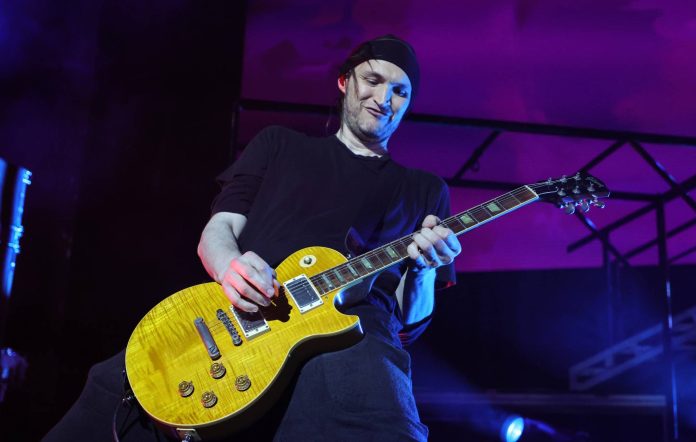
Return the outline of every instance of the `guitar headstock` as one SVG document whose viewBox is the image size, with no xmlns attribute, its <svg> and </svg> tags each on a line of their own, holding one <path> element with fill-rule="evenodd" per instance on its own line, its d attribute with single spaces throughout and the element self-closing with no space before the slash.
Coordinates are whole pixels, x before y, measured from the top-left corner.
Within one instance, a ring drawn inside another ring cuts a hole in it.
<svg viewBox="0 0 696 442">
<path fill-rule="evenodd" d="M 609 197 L 610 192 L 602 181 L 590 175 L 579 172 L 576 175 L 569 177 L 564 176 L 558 179 L 554 179 L 550 178 L 546 181 L 537 183 L 530 186 L 539 197 L 540 200 L 552 203 L 558 207 L 563 209 L 569 214 L 573 214 L 578 206 L 583 212 L 587 212 L 591 206 L 596 206 L 602 208 L 606 205 L 600 200 Z"/>
</svg>

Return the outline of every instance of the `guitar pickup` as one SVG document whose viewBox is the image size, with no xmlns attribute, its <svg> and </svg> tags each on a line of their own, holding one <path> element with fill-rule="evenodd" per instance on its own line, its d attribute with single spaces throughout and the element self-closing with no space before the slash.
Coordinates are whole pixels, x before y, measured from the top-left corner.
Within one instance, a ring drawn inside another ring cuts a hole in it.
<svg viewBox="0 0 696 442">
<path fill-rule="evenodd" d="M 271 329 L 260 311 L 254 312 L 247 312 L 239 310 L 231 306 L 230 308 L 241 327 L 244 335 L 248 340 L 263 333 Z"/>
<path fill-rule="evenodd" d="M 300 312 L 304 313 L 323 304 L 323 301 L 309 280 L 305 275 L 300 275 L 285 282 L 284 285 L 286 289 L 297 305 Z"/>
</svg>

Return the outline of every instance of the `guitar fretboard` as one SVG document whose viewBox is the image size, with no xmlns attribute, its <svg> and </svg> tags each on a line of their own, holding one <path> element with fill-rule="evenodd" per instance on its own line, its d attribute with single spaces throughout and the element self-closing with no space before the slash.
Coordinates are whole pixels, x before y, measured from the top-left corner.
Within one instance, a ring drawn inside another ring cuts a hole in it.
<svg viewBox="0 0 696 442">
<path fill-rule="evenodd" d="M 338 266 L 313 276 L 310 279 L 321 295 L 344 287 L 350 284 L 380 271 L 409 257 L 407 250 L 408 245 L 413 241 L 413 234 L 410 234 L 352 259 Z M 458 236 L 496 218 L 537 200 L 540 196 L 529 186 L 522 186 L 501 196 L 450 217 L 442 221 L 440 224 L 450 229 Z"/>
</svg>

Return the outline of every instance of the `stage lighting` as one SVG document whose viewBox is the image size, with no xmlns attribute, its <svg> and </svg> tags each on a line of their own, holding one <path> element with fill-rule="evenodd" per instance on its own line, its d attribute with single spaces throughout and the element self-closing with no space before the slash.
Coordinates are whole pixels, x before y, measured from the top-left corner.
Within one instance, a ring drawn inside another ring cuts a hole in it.
<svg viewBox="0 0 696 442">
<path fill-rule="evenodd" d="M 564 428 L 560 428 L 538 420 L 512 415 L 506 419 L 501 429 L 500 437 L 502 442 L 588 442 L 590 438 L 589 434 L 583 431 L 574 431 Z"/>
<path fill-rule="evenodd" d="M 520 438 L 524 430 L 525 425 L 524 420 L 522 417 L 515 415 L 511 415 L 505 419 L 501 428 L 500 435 L 501 442 L 517 442 Z"/>
</svg>

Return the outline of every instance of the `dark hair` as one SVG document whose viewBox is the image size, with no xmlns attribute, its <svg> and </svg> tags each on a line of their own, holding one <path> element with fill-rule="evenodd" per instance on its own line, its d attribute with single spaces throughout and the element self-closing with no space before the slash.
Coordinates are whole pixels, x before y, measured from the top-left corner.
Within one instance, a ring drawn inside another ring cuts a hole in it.
<svg viewBox="0 0 696 442">
<path fill-rule="evenodd" d="M 344 75 L 348 74 L 358 65 L 368 60 L 375 59 L 388 61 L 400 67 L 407 75 L 411 83 L 411 104 L 418 92 L 420 71 L 415 52 L 412 46 L 407 42 L 391 34 L 389 34 L 362 43 L 355 48 L 344 62 L 339 69 L 339 75 Z"/>
<path fill-rule="evenodd" d="M 419 68 L 414 49 L 409 43 L 392 34 L 388 34 L 362 43 L 353 50 L 339 68 L 339 76 L 343 76 L 347 79 L 354 76 L 354 68 L 363 62 L 375 59 L 389 61 L 400 67 L 407 75 L 411 83 L 410 101 L 406 113 L 410 112 L 419 84 Z M 345 94 L 338 96 L 336 107 L 340 127 L 342 123 Z M 326 132 L 329 133 L 332 116 L 331 113 L 325 125 Z"/>
<path fill-rule="evenodd" d="M 347 93 L 346 89 L 346 93 L 338 96 L 336 105 L 339 127 L 343 123 L 343 119 L 344 103 Z M 345 76 L 346 80 L 350 77 L 354 77 L 354 68 L 350 68 L 347 72 L 340 74 Z M 328 131 L 329 121 L 327 121 L 326 127 Z"/>
</svg>

